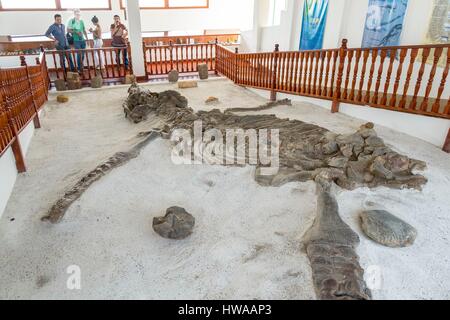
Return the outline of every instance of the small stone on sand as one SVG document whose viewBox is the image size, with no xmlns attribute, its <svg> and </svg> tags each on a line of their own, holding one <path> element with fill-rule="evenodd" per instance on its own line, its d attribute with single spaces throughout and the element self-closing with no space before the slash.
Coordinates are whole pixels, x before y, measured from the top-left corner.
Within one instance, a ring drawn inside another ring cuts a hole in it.
<svg viewBox="0 0 450 320">
<path fill-rule="evenodd" d="M 69 101 L 69 97 L 64 95 L 58 95 L 57 98 L 57 102 L 61 103 L 65 103 Z"/>
<path fill-rule="evenodd" d="M 198 85 L 197 81 L 191 80 L 187 80 L 189 81 L 180 81 L 178 82 L 178 86 L 180 89 L 193 88 L 198 87 Z"/>
<path fill-rule="evenodd" d="M 207 104 L 211 104 L 220 102 L 219 101 L 219 99 L 215 97 L 211 96 L 207 98 L 205 102 Z"/>
<path fill-rule="evenodd" d="M 364 232 L 369 238 L 385 246 L 394 248 L 411 246 L 414 242 L 417 235 L 417 231 L 415 228 L 388 212 L 383 210 L 369 210 L 371 211 L 366 211 L 361 214 L 361 225 Z"/>
<path fill-rule="evenodd" d="M 153 227 L 154 231 L 164 238 L 176 240 L 181 240 L 186 238 L 192 234 L 193 229 L 195 225 L 195 218 L 184 209 L 179 207 L 172 207 L 167 209 L 165 217 L 158 217 L 153 219 Z"/>
</svg>

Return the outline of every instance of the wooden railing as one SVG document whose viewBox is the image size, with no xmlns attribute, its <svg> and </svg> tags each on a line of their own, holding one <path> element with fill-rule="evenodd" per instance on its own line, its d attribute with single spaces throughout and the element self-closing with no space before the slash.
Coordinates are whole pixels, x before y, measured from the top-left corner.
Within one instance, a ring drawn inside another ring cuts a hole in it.
<svg viewBox="0 0 450 320">
<path fill-rule="evenodd" d="M 347 48 L 347 40 L 343 39 L 341 48 L 324 50 L 280 52 L 277 44 L 274 52 L 260 53 L 234 53 L 218 44 L 217 48 L 216 71 L 231 79 L 237 84 L 271 91 L 271 98 L 275 100 L 277 92 L 292 94 L 328 100 L 332 101 L 332 112 L 338 112 L 340 102 L 369 106 L 382 109 L 416 114 L 446 119 L 450 119 L 450 86 L 446 85 L 450 66 L 450 44 L 402 46 L 373 48 Z M 445 151 L 450 152 L 450 130 L 444 146 Z"/>
<path fill-rule="evenodd" d="M 79 72 L 81 80 L 87 82 L 97 75 L 101 75 L 105 81 L 115 82 L 119 82 L 123 80 L 127 74 L 133 74 L 130 45 L 126 48 L 109 47 L 99 48 L 91 48 L 80 50 L 73 49 L 64 51 L 52 50 L 47 50 L 46 52 L 49 76 L 52 81 L 58 79 L 66 79 L 67 72 L 72 71 Z M 124 50 L 127 54 L 128 64 L 125 63 L 124 56 Z"/>
<path fill-rule="evenodd" d="M 333 112 L 338 111 L 339 103 L 343 102 L 403 112 L 413 113 L 428 116 L 450 119 L 449 88 L 446 84 L 450 66 L 450 44 L 438 45 L 404 46 L 376 48 L 347 48 L 345 39 L 339 49 L 287 52 L 279 52 L 277 46 L 274 52 L 264 53 L 235 54 L 224 48 L 217 49 L 217 70 L 238 84 L 272 91 L 272 96 L 278 92 L 319 98 L 333 101 Z"/>
<path fill-rule="evenodd" d="M 218 47 L 217 43 L 207 43 L 174 45 L 171 43 L 170 45 L 156 46 L 146 46 L 144 43 L 144 60 L 146 64 L 146 73 L 147 79 L 157 76 L 166 75 L 172 70 L 177 70 L 182 73 L 196 72 L 198 64 L 207 63 L 209 71 L 215 71 L 216 49 Z"/>
<path fill-rule="evenodd" d="M 0 68 L 0 157 L 11 146 L 13 152 L 15 157 L 18 171 L 22 172 L 26 171 L 25 163 L 20 143 L 19 135 L 24 128 L 33 120 L 35 128 L 40 128 L 40 122 L 38 113 L 48 98 L 49 80 L 47 74 L 47 68 L 45 58 L 45 54 L 41 53 L 34 66 L 27 66 L 25 57 L 21 56 L 21 66 L 14 68 Z"/>
</svg>

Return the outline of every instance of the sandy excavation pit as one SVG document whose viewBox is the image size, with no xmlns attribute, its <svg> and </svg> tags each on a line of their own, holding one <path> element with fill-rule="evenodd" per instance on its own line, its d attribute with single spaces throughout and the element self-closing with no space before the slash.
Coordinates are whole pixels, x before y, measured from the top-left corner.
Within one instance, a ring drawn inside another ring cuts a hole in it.
<svg viewBox="0 0 450 320">
<path fill-rule="evenodd" d="M 128 88 L 116 88 L 93 92 L 75 93 L 63 108 L 51 102 L 43 121 L 43 129 L 37 132 L 28 155 L 29 172 L 19 178 L 1 223 L 0 298 L 249 298 L 315 299 L 309 261 L 302 247 L 302 236 L 311 226 L 315 216 L 315 187 L 313 182 L 293 182 L 277 188 L 264 188 L 253 181 L 254 167 L 230 168 L 214 166 L 174 166 L 170 160 L 170 144 L 165 140 L 157 139 L 142 150 L 141 155 L 93 184 L 69 209 L 63 221 L 55 226 L 39 221 L 52 203 L 80 178 L 116 152 L 138 141 L 135 135 L 147 129 L 144 122 L 137 125 L 124 121 L 120 106 Z M 383 282 L 380 290 L 372 290 L 373 298 L 448 298 L 448 234 L 450 201 L 445 192 L 449 187 L 450 160 L 448 156 L 429 144 L 378 126 L 377 131 L 389 146 L 400 153 L 427 162 L 428 168 L 424 175 L 429 181 L 422 191 L 360 188 L 353 191 L 340 190 L 337 197 L 342 218 L 360 236 L 361 244 L 357 250 L 363 269 L 376 265 L 382 270 Z M 413 247 L 402 249 L 388 249 L 373 243 L 362 234 L 358 222 L 358 213 L 370 202 L 386 205 L 400 217 L 418 228 L 419 237 Z M 200 83 L 200 88 L 180 91 L 188 98 L 190 106 L 197 110 L 256 107 L 266 102 L 246 90 L 221 80 Z M 353 133 L 363 122 L 341 115 L 331 115 L 321 108 L 295 102 L 293 107 L 285 106 L 258 112 L 313 123 L 339 133 Z M 151 220 L 173 205 L 183 206 L 196 215 L 197 225 L 193 235 L 183 242 L 166 242 L 151 231 Z M 66 290 L 66 267 L 75 264 L 82 269 L 82 291 Z M 222 103 L 207 107 L 203 101 L 210 96 L 217 96 Z M 170 90 L 171 85 L 151 86 L 152 91 Z M 436 259 L 430 268 L 429 259 Z"/>
</svg>

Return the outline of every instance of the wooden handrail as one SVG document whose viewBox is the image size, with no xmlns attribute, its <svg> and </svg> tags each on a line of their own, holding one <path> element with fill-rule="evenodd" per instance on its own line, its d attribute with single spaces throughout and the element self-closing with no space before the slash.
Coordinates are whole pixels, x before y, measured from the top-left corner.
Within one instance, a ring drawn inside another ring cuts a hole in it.
<svg viewBox="0 0 450 320">
<path fill-rule="evenodd" d="M 216 43 L 177 44 L 173 44 L 158 46 L 148 46 L 144 45 L 143 49 L 144 59 L 146 66 L 146 72 L 147 78 L 166 75 L 172 70 L 176 70 L 182 73 L 196 72 L 199 64 L 203 63 L 207 64 L 209 71 L 216 71 L 216 58 L 218 45 L 216 40 Z"/>
<path fill-rule="evenodd" d="M 100 75 L 105 81 L 116 82 L 122 82 L 126 75 L 133 73 L 131 54 L 131 48 L 129 44 L 127 47 L 110 47 L 61 50 L 46 50 L 45 55 L 48 67 L 49 78 L 53 80 L 63 79 L 67 79 L 67 72 L 76 72 L 80 73 L 80 78 L 83 83 L 89 83 L 95 76 Z"/>
<path fill-rule="evenodd" d="M 450 119 L 450 88 L 447 84 L 447 79 L 450 72 L 450 44 L 397 46 L 370 48 L 347 48 L 347 41 L 344 39 L 340 48 L 320 50 L 262 52 L 258 53 L 242 53 L 234 54 L 217 44 L 216 70 L 238 84 L 270 91 L 272 100 L 278 92 L 312 97 L 332 101 L 332 111 L 337 113 L 341 102 L 378 108 L 388 110 L 446 119 Z M 447 138 L 446 147 L 447 151 L 449 143 Z"/>
<path fill-rule="evenodd" d="M 33 120 L 35 128 L 40 128 L 39 112 L 47 100 L 49 87 L 47 77 L 47 71 L 45 59 L 37 59 L 37 65 L 28 67 L 25 57 L 20 57 L 21 66 L 13 68 L 0 68 L 0 157 L 10 146 L 15 157 L 18 172 L 22 172 L 26 171 L 25 162 L 20 142 L 19 133 Z M 44 53 L 41 57 L 45 57 Z"/>
</svg>

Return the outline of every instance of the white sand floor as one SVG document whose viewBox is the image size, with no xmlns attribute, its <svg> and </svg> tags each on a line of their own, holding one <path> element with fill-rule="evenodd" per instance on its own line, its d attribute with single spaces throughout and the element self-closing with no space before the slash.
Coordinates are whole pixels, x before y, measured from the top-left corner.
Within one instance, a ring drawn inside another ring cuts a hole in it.
<svg viewBox="0 0 450 320">
<path fill-rule="evenodd" d="M 124 119 L 121 107 L 127 88 L 119 87 L 94 91 L 86 90 L 70 93 L 70 103 L 58 106 L 52 94 L 42 121 L 43 128 L 35 132 L 27 157 L 28 172 L 19 176 L 12 195 L 0 222 L 0 299 L 41 299 L 204 299 L 315 299 L 309 262 L 302 248 L 302 236 L 312 223 L 315 215 L 315 183 L 291 183 L 279 188 L 265 188 L 256 184 L 252 178 L 254 168 L 228 168 L 216 166 L 175 166 L 170 159 L 171 148 L 168 141 L 158 139 L 145 148 L 140 156 L 97 182 L 70 208 L 62 222 L 56 226 L 39 221 L 54 202 L 81 177 L 117 151 L 123 151 L 136 141 L 136 134 L 150 129 L 146 123 L 135 125 Z M 450 157 L 435 147 L 421 140 L 378 126 L 379 135 L 394 149 L 411 157 L 426 161 L 429 167 L 425 174 L 430 181 L 422 192 L 381 188 L 375 190 L 363 189 L 352 191 L 338 190 L 338 199 L 342 218 L 360 235 L 361 243 L 358 249 L 362 265 L 367 271 L 375 266 L 382 276 L 381 286 L 372 292 L 375 299 L 450 299 L 450 293 Z M 392 249 L 378 245 L 365 237 L 359 226 L 358 214 L 370 202 L 383 206 L 418 229 L 419 235 L 412 248 Z M 181 90 L 195 110 L 212 109 L 202 102 L 209 96 L 217 96 L 221 102 L 216 108 L 255 107 L 266 102 L 262 98 L 226 80 L 200 82 L 200 88 Z M 340 114 L 331 114 L 322 108 L 305 103 L 295 103 L 293 107 L 284 106 L 262 112 L 317 124 L 339 133 L 354 132 L 363 122 Z M 166 208 L 175 205 L 184 207 L 197 218 L 194 235 L 184 241 L 169 241 L 156 236 L 151 227 L 153 217 L 163 215 Z M 77 264 L 81 269 L 81 290 L 68 290 L 66 267 Z M 173 89 L 173 84 L 149 85 L 155 91 Z"/>
</svg>

